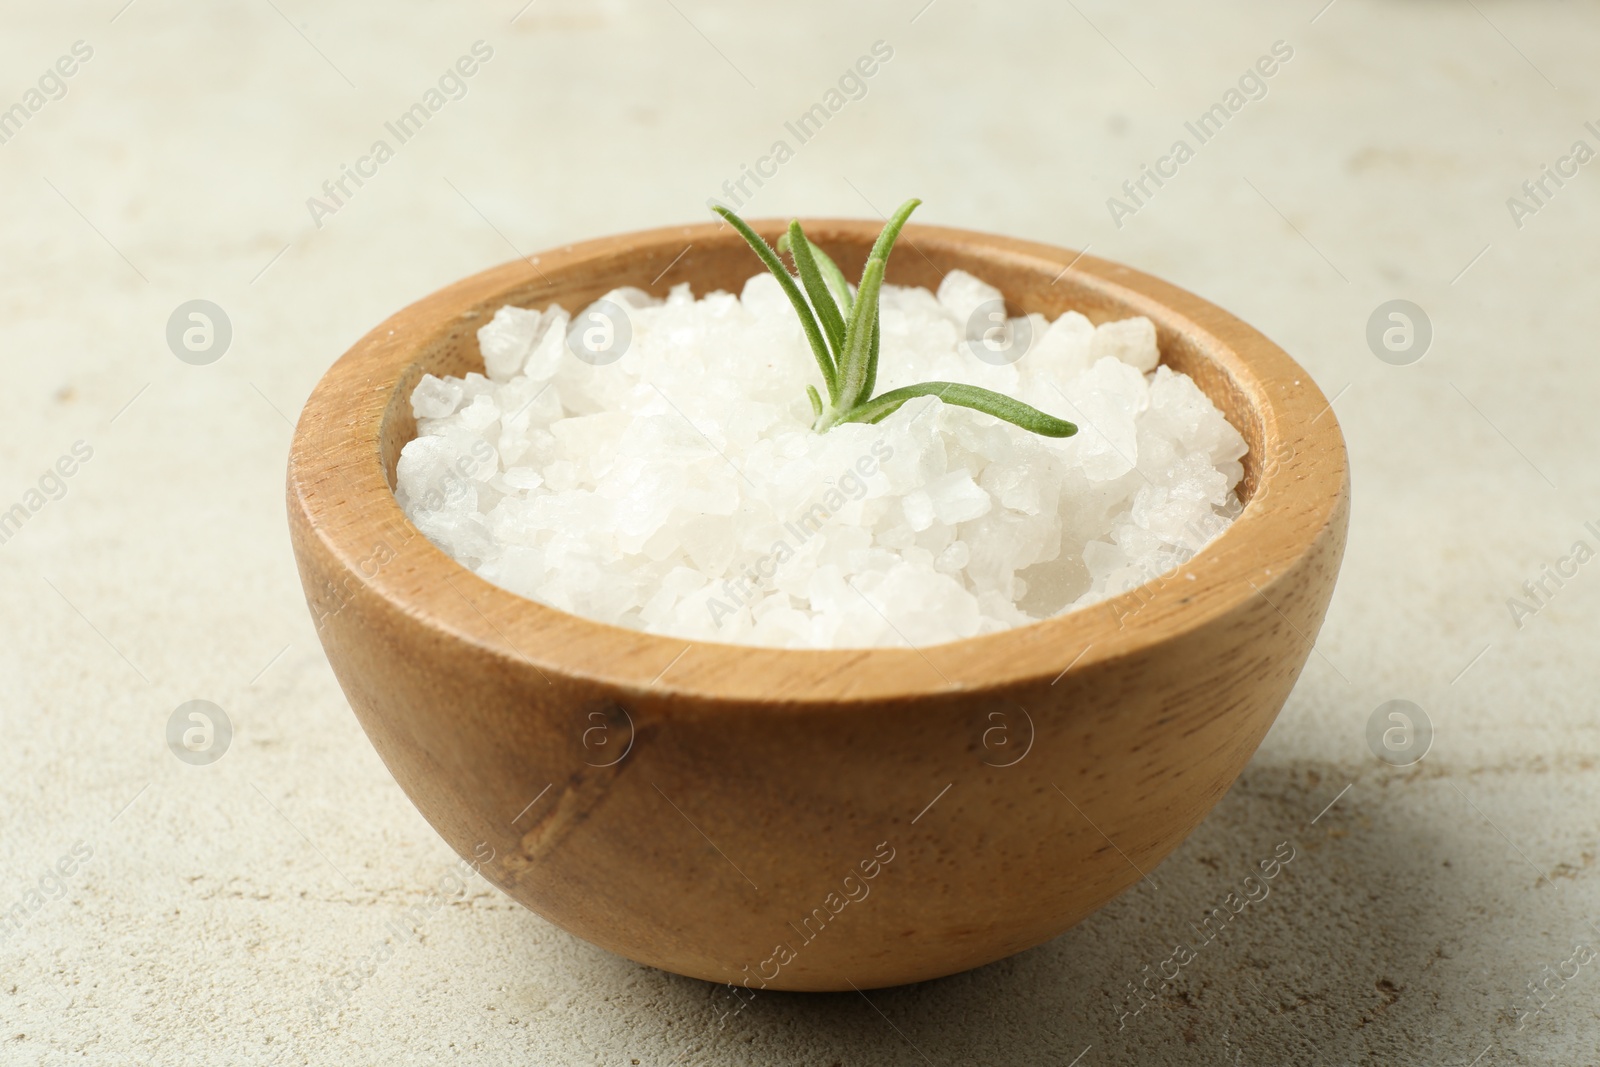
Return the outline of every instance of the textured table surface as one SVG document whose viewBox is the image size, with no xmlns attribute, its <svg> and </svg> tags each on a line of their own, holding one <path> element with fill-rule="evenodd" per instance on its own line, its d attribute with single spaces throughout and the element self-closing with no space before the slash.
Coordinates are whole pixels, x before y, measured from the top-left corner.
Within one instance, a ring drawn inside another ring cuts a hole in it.
<svg viewBox="0 0 1600 1067">
<path fill-rule="evenodd" d="M 1594 8 L 1546 3 L 1114 4 L 733 4 L 715 0 L 516 0 L 472 5 L 105 2 L 5 6 L 0 109 L 19 103 L 0 147 L 0 347 L 9 384 L 0 453 L 2 641 L 0 645 L 0 1063 L 788 1063 L 793 1064 L 1593 1064 L 1600 1039 L 1599 733 L 1600 499 L 1596 277 L 1600 107 Z M 1258 755 L 1200 830 L 1142 884 L 1054 942 L 980 970 L 919 986 L 857 995 L 764 995 L 721 1027 L 722 991 L 608 956 L 514 905 L 483 881 L 451 882 L 455 860 L 386 773 L 342 699 L 306 613 L 287 544 L 281 486 L 291 419 L 326 366 L 368 327 L 433 288 L 514 255 L 605 233 L 704 218 L 704 202 L 785 139 L 794 150 L 745 207 L 751 213 L 868 215 L 915 193 L 925 220 L 1038 238 L 1121 260 L 1190 288 L 1251 321 L 1297 357 L 1334 401 L 1351 450 L 1355 506 L 1344 572 L 1314 656 Z M 1153 1003 L 1134 993 L 1186 931 L 1286 840 L 1296 859 Z M 1420 705 L 1435 735 L 1425 759 L 1400 768 L 1378 761 L 1367 739 L 1375 708 L 1401 698 Z M 197 698 L 225 708 L 233 734 L 218 762 L 182 763 L 166 740 L 175 708 Z M 168 316 L 194 298 L 223 308 L 233 335 L 221 359 L 195 366 L 168 347 Z M 1366 339 L 1369 316 L 1394 298 L 1415 302 L 1431 324 L 1431 345 L 1379 359 Z M 804 145 L 786 129 L 880 40 L 893 53 Z M 385 130 L 480 40 L 492 54 L 404 144 Z M 1241 106 L 1203 143 L 1184 125 L 1231 98 Z M 1293 54 L 1235 98 L 1227 94 L 1274 44 Z M 372 175 L 311 210 L 346 164 Z M 1171 175 L 1131 195 L 1146 163 Z M 393 158 L 359 163 L 384 138 Z M 394 932 L 415 907 L 420 934 Z"/>
</svg>

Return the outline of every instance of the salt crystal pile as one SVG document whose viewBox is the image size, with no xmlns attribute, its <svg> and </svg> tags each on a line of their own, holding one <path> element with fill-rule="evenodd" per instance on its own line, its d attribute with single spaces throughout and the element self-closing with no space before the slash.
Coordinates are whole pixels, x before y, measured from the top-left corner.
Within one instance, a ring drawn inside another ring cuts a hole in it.
<svg viewBox="0 0 1600 1067">
<path fill-rule="evenodd" d="M 816 434 L 804 388 L 819 375 L 793 309 L 770 274 L 753 275 L 739 297 L 716 291 L 696 301 L 685 283 L 661 301 L 635 289 L 617 289 L 573 321 L 558 305 L 542 312 L 505 306 L 477 333 L 488 376 L 423 377 L 411 397 L 419 435 L 404 447 L 398 466 L 397 499 L 416 526 L 444 551 L 494 584 L 561 610 L 615 625 L 691 639 L 760 645 L 824 648 L 933 644 L 1001 630 L 1118 595 L 1183 564 L 1236 515 L 1245 441 L 1188 377 L 1159 364 L 1154 326 L 1143 317 L 1095 326 L 1079 313 L 1009 320 L 1010 337 L 1031 339 L 1015 362 L 979 359 L 968 339 L 968 325 L 999 292 L 971 275 L 952 270 L 938 289 L 883 287 L 879 392 L 926 380 L 962 381 L 1010 395 L 1080 426 L 1074 438 L 1046 439 L 972 410 L 918 398 L 878 425 L 846 424 Z"/>
</svg>

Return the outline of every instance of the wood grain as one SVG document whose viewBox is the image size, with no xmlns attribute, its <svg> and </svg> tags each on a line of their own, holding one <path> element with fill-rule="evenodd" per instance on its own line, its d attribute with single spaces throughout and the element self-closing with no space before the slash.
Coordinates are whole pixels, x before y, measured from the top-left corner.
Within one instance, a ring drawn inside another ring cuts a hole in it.
<svg viewBox="0 0 1600 1067">
<path fill-rule="evenodd" d="M 332 367 L 306 403 L 292 445 L 287 484 L 292 539 L 305 591 L 330 662 L 374 747 L 423 815 L 464 858 L 494 848 L 483 874 L 514 898 L 573 934 L 644 964 L 753 989 L 862 990 L 946 975 L 1006 956 L 1055 936 L 1150 873 L 1210 811 L 1254 752 L 1305 664 L 1330 599 L 1346 536 L 1349 488 L 1343 437 L 1322 393 L 1284 352 L 1248 325 L 1186 291 L 1109 261 L 1025 241 L 930 226 L 908 226 L 889 270 L 892 282 L 933 286 L 956 266 L 1001 288 L 1013 312 L 1081 310 L 1096 322 L 1143 313 L 1156 323 L 1164 362 L 1192 376 L 1248 439 L 1245 510 L 1230 528 L 1181 570 L 1093 608 L 993 635 L 924 648 L 800 651 L 713 644 L 636 633 L 549 609 L 486 583 L 436 549 L 407 522 L 390 491 L 400 447 L 415 434 L 408 396 L 419 376 L 483 368 L 474 333 L 502 304 L 577 309 L 616 286 L 737 290 L 760 266 L 729 228 L 711 224 L 634 233 L 570 246 L 483 272 L 417 302 L 374 329 Z M 819 219 L 806 229 L 853 277 L 877 232 L 878 223 Z M 755 224 L 770 239 L 783 228 L 777 220 Z"/>
</svg>

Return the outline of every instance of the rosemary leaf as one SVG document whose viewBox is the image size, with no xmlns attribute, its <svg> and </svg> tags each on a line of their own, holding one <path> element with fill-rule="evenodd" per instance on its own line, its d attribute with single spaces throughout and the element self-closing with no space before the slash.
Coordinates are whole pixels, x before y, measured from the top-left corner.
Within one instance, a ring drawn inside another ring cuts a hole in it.
<svg viewBox="0 0 1600 1067">
<path fill-rule="evenodd" d="M 1043 436 L 1060 438 L 1074 435 L 1078 430 L 1074 424 L 1051 416 L 1018 400 L 975 386 L 949 382 L 925 382 L 891 391 L 855 407 L 841 416 L 838 421 L 876 423 L 887 417 L 908 401 L 923 396 L 933 396 L 946 403 L 978 410 Z"/>
<path fill-rule="evenodd" d="M 819 246 L 811 242 L 810 250 L 827 284 L 844 316 L 848 317 L 853 307 L 853 297 L 849 284 L 840 268 Z"/>
<path fill-rule="evenodd" d="M 803 285 L 830 343 L 836 364 L 841 360 L 845 337 L 845 321 L 822 275 L 813 254 L 814 247 L 804 234 L 798 220 L 791 220 L 787 234 L 789 250 Z"/>
<path fill-rule="evenodd" d="M 871 336 L 870 349 L 864 385 L 861 394 L 862 399 L 871 397 L 876 386 L 876 380 L 879 360 L 880 340 L 880 322 L 875 317 Z"/>
<path fill-rule="evenodd" d="M 868 258 L 886 260 L 901 230 L 912 213 L 922 202 L 915 197 L 904 202 L 890 218 L 876 240 Z"/>
<path fill-rule="evenodd" d="M 869 398 L 865 390 L 871 354 L 871 339 L 878 316 L 880 291 L 884 275 L 885 261 L 880 258 L 870 258 L 864 269 L 847 329 L 844 347 L 840 355 L 839 394 L 834 407 L 847 411 Z"/>
</svg>

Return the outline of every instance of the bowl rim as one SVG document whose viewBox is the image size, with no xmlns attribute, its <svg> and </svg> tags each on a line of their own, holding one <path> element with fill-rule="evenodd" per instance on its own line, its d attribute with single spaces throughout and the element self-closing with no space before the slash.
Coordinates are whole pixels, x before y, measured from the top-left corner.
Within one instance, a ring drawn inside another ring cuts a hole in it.
<svg viewBox="0 0 1600 1067">
<path fill-rule="evenodd" d="M 933 645 L 830 649 L 801 649 L 714 642 L 632 630 L 561 611 L 490 583 L 428 541 L 403 513 L 390 487 L 382 441 L 408 372 L 447 336 L 474 328 L 511 293 L 528 289 L 530 266 L 540 277 L 599 270 L 647 252 L 740 240 L 726 224 L 715 222 L 637 231 L 573 244 L 490 268 L 435 291 L 391 316 L 355 343 L 320 379 L 303 406 L 290 448 L 286 490 L 296 549 L 319 554 L 340 576 L 347 600 L 370 597 L 369 609 L 466 643 L 514 670 L 608 685 L 623 700 L 682 698 L 698 706 L 756 704 L 794 708 L 979 693 L 1002 694 L 1116 661 L 1208 625 L 1262 598 L 1287 622 L 1271 591 L 1329 536 L 1348 491 L 1348 465 L 1337 417 L 1309 374 L 1279 347 L 1237 317 L 1185 290 L 1121 264 L 1065 248 L 970 230 L 920 224 L 907 225 L 901 240 L 928 255 L 945 248 L 977 249 L 1078 285 L 1157 321 L 1158 331 L 1179 333 L 1222 372 L 1256 417 L 1263 451 L 1283 461 L 1256 467 L 1252 496 L 1232 523 L 1183 566 L 1097 604 L 990 634 Z M 872 220 L 804 219 L 809 232 L 871 241 L 881 224 Z M 367 573 L 381 531 L 405 534 L 392 558 Z M 788 220 L 762 219 L 750 224 L 771 240 Z"/>
</svg>

